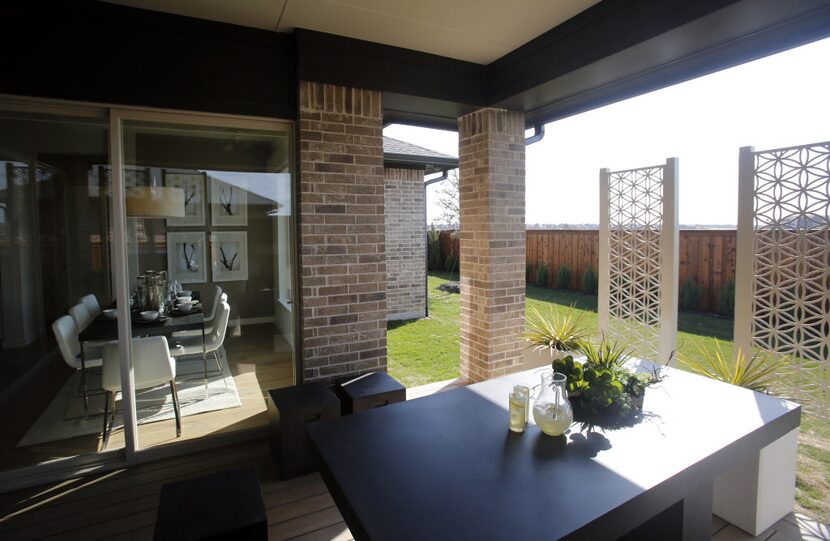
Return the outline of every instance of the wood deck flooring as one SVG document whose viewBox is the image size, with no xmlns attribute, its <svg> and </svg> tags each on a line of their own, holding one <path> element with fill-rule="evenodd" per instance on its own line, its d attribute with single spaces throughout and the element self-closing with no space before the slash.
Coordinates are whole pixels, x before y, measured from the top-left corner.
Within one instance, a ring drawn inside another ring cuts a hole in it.
<svg viewBox="0 0 830 541">
<path fill-rule="evenodd" d="M 152 539 L 160 490 L 163 484 L 245 465 L 254 465 L 259 472 L 268 520 L 269 538 L 273 540 L 352 540 L 349 531 L 319 475 L 313 474 L 281 482 L 266 440 L 261 440 L 153 462 L 100 474 L 93 474 L 63 482 L 0 495 L 0 538 L 8 540 L 56 539 L 89 541 L 99 539 L 140 540 Z M 712 537 L 718 541 L 743 540 L 786 541 L 813 540 L 830 540 L 830 528 L 799 515 L 791 514 L 758 537 L 750 536 L 713 516 Z M 456 382 L 442 382 L 408 390 L 408 400 L 456 387 Z"/>
</svg>

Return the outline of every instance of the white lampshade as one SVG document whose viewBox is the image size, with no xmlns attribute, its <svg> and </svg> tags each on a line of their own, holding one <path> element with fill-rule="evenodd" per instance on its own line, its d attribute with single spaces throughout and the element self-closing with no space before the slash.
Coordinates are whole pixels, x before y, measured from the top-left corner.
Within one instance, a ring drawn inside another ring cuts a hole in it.
<svg viewBox="0 0 830 541">
<path fill-rule="evenodd" d="M 126 206 L 127 216 L 135 218 L 185 218 L 185 197 L 184 190 L 180 188 L 159 186 L 128 187 L 126 195 Z"/>
</svg>

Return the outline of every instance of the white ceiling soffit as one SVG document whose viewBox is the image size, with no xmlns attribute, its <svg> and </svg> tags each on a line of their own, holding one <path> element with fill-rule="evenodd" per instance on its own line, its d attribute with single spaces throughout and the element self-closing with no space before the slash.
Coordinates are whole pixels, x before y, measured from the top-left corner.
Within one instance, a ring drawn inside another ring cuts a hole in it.
<svg viewBox="0 0 830 541">
<path fill-rule="evenodd" d="M 488 64 L 595 4 L 597 0 L 260 0 L 109 0 L 119 4 L 257 28 L 289 32 L 298 27 L 435 54 L 482 64 Z"/>
</svg>

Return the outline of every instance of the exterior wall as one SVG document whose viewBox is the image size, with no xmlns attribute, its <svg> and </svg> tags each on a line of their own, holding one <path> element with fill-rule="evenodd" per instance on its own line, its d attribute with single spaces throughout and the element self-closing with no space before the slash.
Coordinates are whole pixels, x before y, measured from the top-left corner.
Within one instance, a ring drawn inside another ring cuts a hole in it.
<svg viewBox="0 0 830 541">
<path fill-rule="evenodd" d="M 386 273 L 384 211 L 384 191 L 381 92 L 301 81 L 299 85 L 300 108 L 299 145 L 300 183 L 298 194 L 300 208 L 299 257 L 302 304 L 301 323 L 304 379 L 331 381 L 368 372 L 386 369 Z"/>
<path fill-rule="evenodd" d="M 426 270 L 426 237 L 424 169 L 385 168 L 386 259 L 387 263 L 387 319 L 392 320 L 421 318 L 426 316 L 426 294 L 425 290 Z"/>
<path fill-rule="evenodd" d="M 459 119 L 460 209 L 460 254 L 461 292 L 460 315 L 460 378 L 464 381 L 479 381 L 500 376 L 522 367 L 523 357 L 521 336 L 524 326 L 525 278 L 525 170 L 524 119 L 523 114 L 500 109 L 488 109 L 477 110 Z"/>
</svg>

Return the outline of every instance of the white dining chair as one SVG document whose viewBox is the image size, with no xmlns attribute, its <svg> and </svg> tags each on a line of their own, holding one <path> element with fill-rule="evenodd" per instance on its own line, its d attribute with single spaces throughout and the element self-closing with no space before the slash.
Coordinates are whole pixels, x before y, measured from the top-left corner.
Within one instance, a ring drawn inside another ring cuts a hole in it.
<svg viewBox="0 0 830 541">
<path fill-rule="evenodd" d="M 97 298 L 94 294 L 89 294 L 84 296 L 79 299 L 79 303 L 84 305 L 90 313 L 92 318 L 94 318 L 101 314 L 101 308 Z"/>
<path fill-rule="evenodd" d="M 176 374 L 175 360 L 170 355 L 167 339 L 162 336 L 153 336 L 133 339 L 132 346 L 132 360 L 134 376 L 134 390 L 146 389 L 168 383 L 171 391 L 176 423 L 176 437 L 181 437 L 181 413 L 175 380 Z M 106 449 L 115 414 L 115 394 L 121 390 L 120 365 L 118 343 L 113 343 L 105 346 L 103 353 L 102 386 L 107 392 L 104 409 L 104 416 L 102 438 L 102 449 Z"/>
<path fill-rule="evenodd" d="M 223 292 L 222 288 L 216 285 L 214 292 L 215 294 L 210 303 L 210 311 L 205 313 L 204 314 L 204 319 L 205 333 L 211 333 L 213 330 L 213 325 L 218 306 L 223 302 L 227 302 L 228 298 L 227 294 Z M 184 337 L 191 337 L 198 336 L 200 339 L 203 331 L 199 330 L 187 330 L 185 331 L 177 331 L 173 333 L 173 337 L 177 338 Z"/>
<path fill-rule="evenodd" d="M 93 321 L 94 317 L 90 312 L 85 304 L 79 303 L 69 309 L 69 313 L 73 320 L 74 320 L 79 332 L 84 331 L 89 325 Z"/>
<path fill-rule="evenodd" d="M 206 356 L 209 352 L 213 354 L 218 369 L 221 373 L 222 368 L 219 360 L 218 351 L 223 345 L 229 320 L 230 307 L 226 300 L 220 300 L 212 331 L 204 337 L 204 345 L 201 336 L 194 336 L 176 337 L 176 343 L 175 347 L 171 349 L 171 354 L 175 357 L 200 354 L 204 354 L 204 377 L 207 381 L 207 360 Z M 222 298 L 226 299 L 227 297 L 224 293 Z"/>
<path fill-rule="evenodd" d="M 88 409 L 88 396 L 86 378 L 86 369 L 102 365 L 101 348 L 86 346 L 82 357 L 81 352 L 81 345 L 78 338 L 78 328 L 72 317 L 64 315 L 53 322 L 52 327 L 62 358 L 69 367 L 81 371 L 81 387 L 85 411 Z"/>
</svg>

